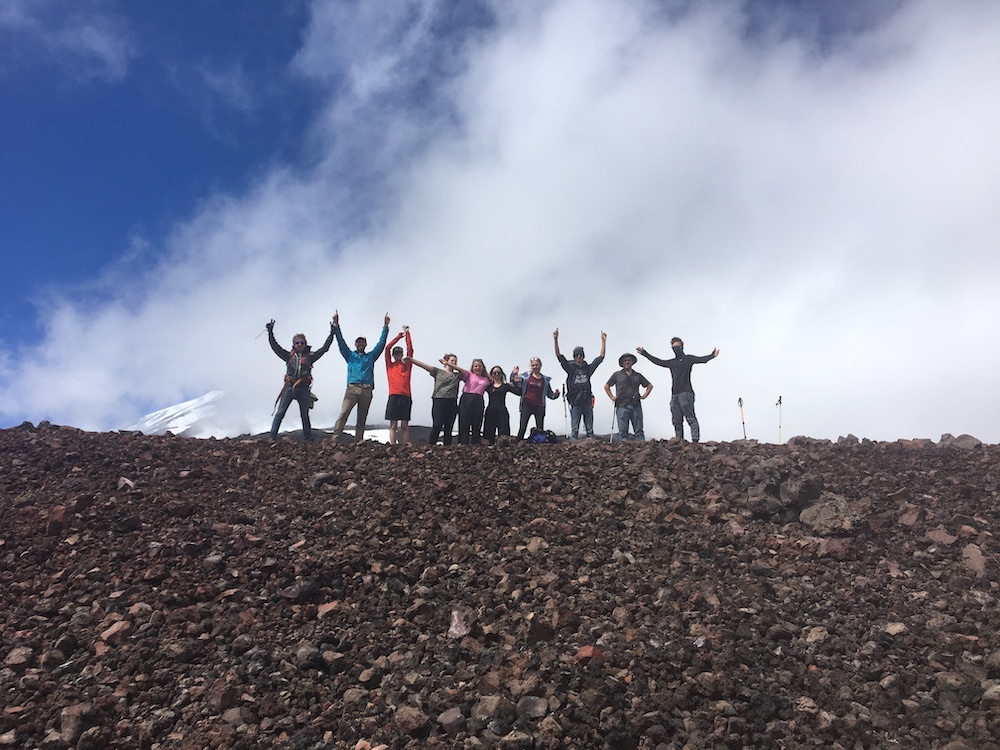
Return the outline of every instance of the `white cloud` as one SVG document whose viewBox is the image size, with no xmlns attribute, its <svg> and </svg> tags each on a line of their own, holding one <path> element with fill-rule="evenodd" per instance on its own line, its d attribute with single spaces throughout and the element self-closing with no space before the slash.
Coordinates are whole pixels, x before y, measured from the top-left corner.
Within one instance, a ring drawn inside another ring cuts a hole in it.
<svg viewBox="0 0 1000 750">
<path fill-rule="evenodd" d="M 94 79 L 116 81 L 126 76 L 129 64 L 136 54 L 135 44 L 128 28 L 119 15 L 111 12 L 98 0 L 68 4 L 42 0 L 6 0 L 0 10 L 0 72 L 22 69 L 42 64 L 56 67 L 69 78 L 86 82 Z"/>
<path fill-rule="evenodd" d="M 148 411 L 213 390 L 228 392 L 230 432 L 266 429 L 282 369 L 258 333 L 272 316 L 281 342 L 301 330 L 318 346 L 337 307 L 349 341 L 362 332 L 374 343 L 384 311 L 412 326 L 419 359 L 434 361 L 446 350 L 510 367 L 538 353 L 557 377 L 550 332 L 559 325 L 564 351 L 581 342 L 595 356 L 602 328 L 609 333 L 608 359 L 594 378 L 603 384 L 621 354 L 641 344 L 660 357 L 669 355 L 669 336 L 681 335 L 694 355 L 721 348 L 721 358 L 694 369 L 704 438 L 734 439 L 742 435 L 737 399 L 742 397 L 749 436 L 777 439 L 777 397 L 782 396 L 782 433 L 891 439 L 967 432 L 999 442 L 1000 407 L 990 393 L 1000 356 L 986 338 L 1000 321 L 992 280 L 998 274 L 1000 81 L 996 80 L 1000 7 L 972 0 L 914 2 L 821 50 L 808 38 L 781 34 L 747 37 L 739 4 L 719 2 L 667 19 L 653 5 L 568 1 L 503 7 L 496 28 L 447 45 L 431 36 L 445 4 L 319 3 L 296 67 L 330 89 L 330 104 L 311 135 L 316 167 L 300 173 L 276 171 L 244 196 L 219 196 L 175 232 L 156 271 L 132 281 L 126 301 L 96 304 L 67 301 L 48 312 L 46 345 L 31 366 L 9 357 L 0 409 L 13 422 L 30 416 L 95 428 L 117 427 Z M 333 424 L 343 388 L 345 366 L 335 351 L 317 365 L 315 424 Z M 669 374 L 647 362 L 638 363 L 656 387 L 645 408 L 648 434 L 669 437 Z M 429 422 L 430 378 L 414 373 L 415 421 Z M 371 417 L 380 418 L 386 385 L 380 377 Z M 599 396 L 598 429 L 608 430 L 611 411 Z M 452 77 L 433 76 L 443 46 Z M 562 428 L 561 404 L 548 420 Z"/>
</svg>

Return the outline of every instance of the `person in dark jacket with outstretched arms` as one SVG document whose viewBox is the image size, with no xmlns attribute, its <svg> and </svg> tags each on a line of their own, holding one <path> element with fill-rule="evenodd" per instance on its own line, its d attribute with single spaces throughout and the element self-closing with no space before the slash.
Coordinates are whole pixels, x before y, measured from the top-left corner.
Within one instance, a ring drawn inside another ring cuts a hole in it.
<svg viewBox="0 0 1000 750">
<path fill-rule="evenodd" d="M 675 357 L 669 360 L 662 360 L 650 354 L 641 346 L 636 347 L 636 351 L 657 365 L 670 369 L 672 378 L 671 415 L 676 437 L 680 439 L 684 439 L 684 421 L 686 420 L 690 428 L 692 442 L 697 443 L 700 439 L 700 427 L 694 409 L 695 395 L 691 382 L 691 371 L 694 364 L 705 363 L 719 356 L 719 349 L 715 348 L 711 354 L 702 356 L 684 354 L 684 342 L 677 336 L 670 340 Z"/>
</svg>

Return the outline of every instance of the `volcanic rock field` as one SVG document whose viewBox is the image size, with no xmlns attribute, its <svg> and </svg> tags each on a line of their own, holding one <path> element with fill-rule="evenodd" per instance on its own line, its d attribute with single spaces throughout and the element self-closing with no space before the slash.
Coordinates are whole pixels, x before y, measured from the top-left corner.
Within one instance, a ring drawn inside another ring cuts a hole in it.
<svg viewBox="0 0 1000 750">
<path fill-rule="evenodd" d="M 0 748 L 456 748 L 644 748 L 893 748 L 1000 749 L 1000 611 L 996 533 L 1000 526 L 1000 448 L 967 437 L 887 442 L 794 438 L 785 443 L 598 442 L 442 447 L 163 437 L 26 424 L 0 433 Z"/>
</svg>

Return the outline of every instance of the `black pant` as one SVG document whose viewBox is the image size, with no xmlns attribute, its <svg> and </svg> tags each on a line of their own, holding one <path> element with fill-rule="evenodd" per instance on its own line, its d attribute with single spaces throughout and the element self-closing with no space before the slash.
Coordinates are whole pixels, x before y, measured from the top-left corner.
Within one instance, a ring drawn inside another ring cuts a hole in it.
<svg viewBox="0 0 1000 750">
<path fill-rule="evenodd" d="M 280 395 L 270 432 L 272 439 L 276 438 L 281 423 L 293 399 L 297 401 L 299 405 L 303 434 L 303 439 L 307 441 L 311 440 L 311 431 L 310 410 L 312 403 L 308 386 L 300 385 L 297 389 L 293 389 L 291 384 L 286 384 Z"/>
<path fill-rule="evenodd" d="M 454 398 L 432 398 L 432 426 L 428 444 L 435 445 L 443 433 L 443 439 L 444 445 L 451 445 L 453 441 L 452 431 L 458 412 L 458 404 Z"/>
<path fill-rule="evenodd" d="M 544 404 L 536 407 L 522 406 L 520 417 L 520 423 L 518 435 L 519 440 L 524 438 L 528 422 L 531 416 L 535 416 L 535 426 L 540 431 L 544 430 Z"/>
<path fill-rule="evenodd" d="M 484 398 L 482 394 L 463 393 L 458 406 L 459 444 L 469 444 L 478 445 L 481 440 L 481 432 L 484 415 Z"/>
<path fill-rule="evenodd" d="M 510 436 L 510 416 L 508 410 L 503 407 L 489 407 L 485 410 L 483 429 L 483 436 L 491 445 L 495 444 L 497 436 Z"/>
</svg>

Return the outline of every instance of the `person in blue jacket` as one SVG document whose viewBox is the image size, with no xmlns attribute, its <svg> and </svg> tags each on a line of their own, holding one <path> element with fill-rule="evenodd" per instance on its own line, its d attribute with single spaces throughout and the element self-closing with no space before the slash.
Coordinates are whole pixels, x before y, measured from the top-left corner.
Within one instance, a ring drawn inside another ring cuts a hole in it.
<svg viewBox="0 0 1000 750">
<path fill-rule="evenodd" d="M 339 323 L 339 311 L 335 311 L 333 318 L 333 331 L 341 353 L 348 365 L 347 378 L 347 386 L 340 414 L 334 428 L 334 439 L 340 439 L 352 410 L 357 406 L 355 442 L 362 442 L 364 438 L 365 423 L 374 392 L 374 365 L 381 355 L 385 347 L 389 329 L 390 316 L 386 313 L 380 339 L 372 351 L 366 352 L 367 340 L 363 335 L 355 339 L 355 350 L 351 351 L 344 340 Z"/>
<path fill-rule="evenodd" d="M 519 367 L 515 367 L 511 377 L 512 383 L 520 386 L 520 423 L 517 438 L 523 440 L 530 418 L 534 416 L 536 429 L 544 432 L 545 398 L 553 400 L 558 399 L 560 394 L 559 389 L 553 390 L 551 386 L 551 378 L 541 373 L 542 361 L 534 356 L 530 361 L 530 370 L 528 374 L 522 376 L 519 371 Z"/>
</svg>

